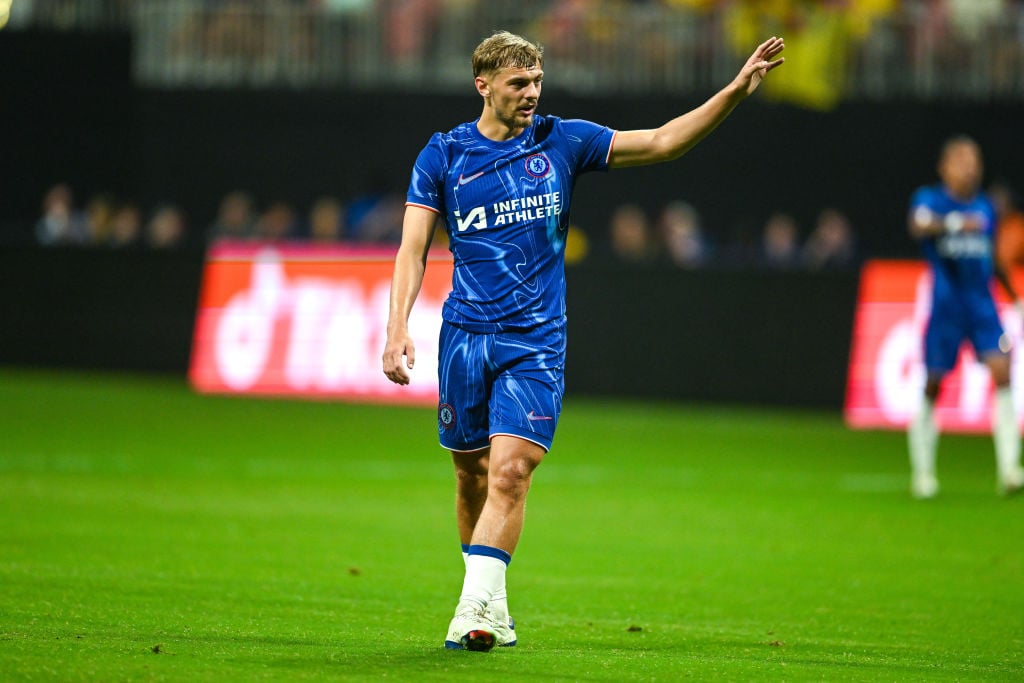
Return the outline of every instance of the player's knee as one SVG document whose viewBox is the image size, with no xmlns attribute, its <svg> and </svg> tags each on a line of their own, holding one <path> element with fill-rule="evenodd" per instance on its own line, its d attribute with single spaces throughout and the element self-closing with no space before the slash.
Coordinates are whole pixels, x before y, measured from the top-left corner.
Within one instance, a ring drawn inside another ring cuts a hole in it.
<svg viewBox="0 0 1024 683">
<path fill-rule="evenodd" d="M 472 491 L 486 489 L 488 482 L 488 475 L 486 470 L 469 470 L 456 468 L 456 483 L 459 491 L 467 492 Z"/>
<path fill-rule="evenodd" d="M 1011 368 L 1009 356 L 1002 354 L 994 355 L 986 359 L 986 364 L 989 369 L 993 383 L 998 387 L 1004 387 L 1010 384 Z"/>
<path fill-rule="evenodd" d="M 489 451 L 481 451 L 468 453 L 456 452 L 452 452 L 454 467 L 459 478 L 486 477 L 488 472 L 489 456 Z"/>
<path fill-rule="evenodd" d="M 528 457 L 514 457 L 506 460 L 490 472 L 489 481 L 491 490 L 512 499 L 517 499 L 525 495 L 529 487 L 533 472 L 539 463 Z"/>
</svg>

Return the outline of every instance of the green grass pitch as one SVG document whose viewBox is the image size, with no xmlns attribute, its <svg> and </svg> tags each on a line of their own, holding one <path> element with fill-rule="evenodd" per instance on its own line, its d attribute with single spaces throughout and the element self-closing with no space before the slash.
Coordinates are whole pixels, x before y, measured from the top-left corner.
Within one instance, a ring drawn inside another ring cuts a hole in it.
<svg viewBox="0 0 1024 683">
<path fill-rule="evenodd" d="M 903 434 L 848 431 L 834 413 L 568 399 L 554 448 L 535 476 L 524 536 L 509 572 L 510 605 L 518 623 L 520 647 L 486 654 L 444 651 L 442 641 L 461 583 L 462 562 L 454 527 L 452 474 L 446 453 L 436 445 L 434 411 L 427 409 L 197 396 L 180 379 L 5 369 L 0 380 L 0 680 L 187 681 L 326 680 L 489 681 L 1021 680 L 1024 675 L 1024 500 L 996 496 L 991 441 L 982 437 L 944 437 L 940 447 L 941 497 L 930 502 L 909 499 Z"/>
</svg>

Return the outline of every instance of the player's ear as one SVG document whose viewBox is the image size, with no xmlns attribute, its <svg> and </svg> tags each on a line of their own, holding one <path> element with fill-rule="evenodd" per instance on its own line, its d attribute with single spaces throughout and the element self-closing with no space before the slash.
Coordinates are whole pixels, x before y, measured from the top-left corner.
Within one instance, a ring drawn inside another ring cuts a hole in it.
<svg viewBox="0 0 1024 683">
<path fill-rule="evenodd" d="M 486 99 L 486 98 L 490 97 L 490 84 L 489 80 L 483 76 L 476 76 L 474 80 L 476 88 L 479 94 Z"/>
</svg>

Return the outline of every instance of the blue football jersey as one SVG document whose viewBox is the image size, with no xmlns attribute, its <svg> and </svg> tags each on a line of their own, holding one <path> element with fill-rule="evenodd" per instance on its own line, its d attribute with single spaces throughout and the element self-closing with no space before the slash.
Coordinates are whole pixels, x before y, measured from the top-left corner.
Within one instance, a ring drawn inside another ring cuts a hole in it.
<svg viewBox="0 0 1024 683">
<path fill-rule="evenodd" d="M 992 249 L 996 220 L 994 207 L 985 195 L 980 193 L 967 202 L 954 198 L 940 185 L 918 188 L 911 201 L 911 214 L 923 208 L 942 218 L 954 211 L 980 218 L 984 227 L 979 232 L 969 231 L 949 232 L 922 241 L 923 251 L 933 273 L 933 311 L 941 311 L 945 309 L 991 305 L 991 280 L 994 272 Z"/>
<path fill-rule="evenodd" d="M 407 194 L 407 204 L 424 207 L 442 215 L 454 261 L 453 289 L 443 307 L 444 320 L 473 332 L 492 333 L 504 330 L 528 329 L 565 316 L 564 248 L 575 179 L 583 172 L 607 169 L 614 130 L 590 122 L 535 115 L 533 125 L 512 140 L 496 142 L 483 137 L 474 122 L 463 124 L 446 133 L 435 133 L 417 158 Z"/>
</svg>

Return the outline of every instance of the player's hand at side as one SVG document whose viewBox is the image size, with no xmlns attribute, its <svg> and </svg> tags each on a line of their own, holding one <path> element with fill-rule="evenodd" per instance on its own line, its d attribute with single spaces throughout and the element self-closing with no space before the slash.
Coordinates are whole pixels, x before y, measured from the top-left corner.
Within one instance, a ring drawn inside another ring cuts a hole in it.
<svg viewBox="0 0 1024 683">
<path fill-rule="evenodd" d="M 745 64 L 736 78 L 736 82 L 743 90 L 748 95 L 756 90 L 769 71 L 784 63 L 785 57 L 778 57 L 785 47 L 783 39 L 774 36 L 757 47 Z"/>
<path fill-rule="evenodd" d="M 404 332 L 388 335 L 382 359 L 383 371 L 389 380 L 400 385 L 408 385 L 411 379 L 407 369 L 413 369 L 415 361 L 415 348 L 413 340 L 406 330 Z"/>
</svg>

